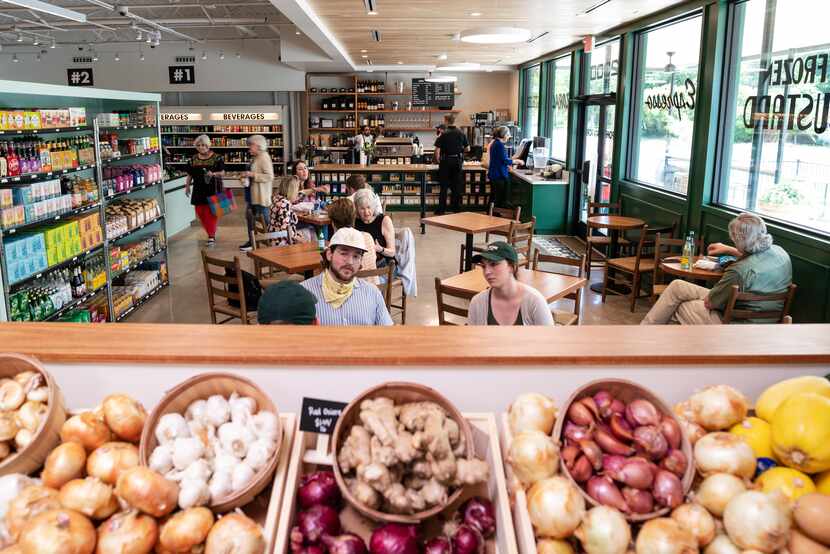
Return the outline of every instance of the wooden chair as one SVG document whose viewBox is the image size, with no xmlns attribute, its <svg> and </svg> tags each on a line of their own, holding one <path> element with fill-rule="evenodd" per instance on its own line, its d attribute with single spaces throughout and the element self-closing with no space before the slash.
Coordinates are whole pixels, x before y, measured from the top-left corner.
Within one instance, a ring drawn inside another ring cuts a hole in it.
<svg viewBox="0 0 830 554">
<path fill-rule="evenodd" d="M 488 211 L 488 215 L 512 220 L 520 223 L 521 209 L 521 205 L 514 208 L 497 208 L 494 203 L 490 203 Z M 484 243 L 473 244 L 473 252 L 482 252 L 491 241 L 491 235 L 504 238 L 506 240 L 509 234 L 509 230 L 498 230 L 485 233 Z M 466 245 L 461 243 L 460 248 L 459 273 L 463 273 Z"/>
<path fill-rule="evenodd" d="M 590 278 L 590 271 L 592 267 L 604 267 L 607 256 L 608 258 L 611 241 L 610 230 L 608 235 L 596 234 L 592 234 L 593 228 L 589 226 L 587 230 L 586 241 L 587 260 L 586 261 L 586 277 Z M 588 217 L 599 215 L 619 215 L 620 211 L 620 203 L 588 202 Z M 603 257 L 598 263 L 594 264 L 593 259 L 594 247 L 603 247 L 604 253 L 596 252 Z M 617 243 L 621 246 L 628 246 L 631 242 L 621 235 Z"/>
<path fill-rule="evenodd" d="M 519 265 L 529 269 L 532 259 L 533 239 L 536 221 L 536 217 L 534 215 L 528 223 L 518 223 L 511 220 L 507 241 L 517 252 L 519 260 Z"/>
<path fill-rule="evenodd" d="M 475 294 L 471 292 L 460 292 L 446 287 L 442 284 L 440 279 L 436 276 L 435 284 L 438 312 L 439 325 L 460 325 L 447 320 L 445 314 L 450 314 L 467 319 L 468 315 L 468 305 L 462 306 L 445 303 L 445 296 L 462 300 L 469 302 Z"/>
<path fill-rule="evenodd" d="M 284 238 L 286 235 L 285 231 L 267 232 L 267 226 L 263 220 L 258 217 L 254 223 L 254 240 L 252 244 L 254 250 L 272 247 L 272 241 L 279 238 Z M 269 279 L 273 279 L 279 272 L 272 266 L 265 264 L 254 258 L 254 273 L 258 280 Z M 289 236 L 289 244 L 292 243 Z"/>
<path fill-rule="evenodd" d="M 202 256 L 208 294 L 210 313 L 213 324 L 221 324 L 238 318 L 244 326 L 256 322 L 256 311 L 248 311 L 245 298 L 243 277 L 238 256 L 231 261 L 209 257 L 203 249 Z M 236 284 L 237 292 L 230 292 L 228 287 L 232 284 Z M 221 321 L 217 321 L 217 313 L 228 317 Z M 231 300 L 238 302 L 239 308 L 230 304 Z M 233 276 L 226 275 L 226 270 L 232 270 Z M 212 268 L 220 268 L 222 272 L 217 272 Z M 217 301 L 217 297 L 225 299 Z"/>
<path fill-rule="evenodd" d="M 381 277 L 385 278 L 385 282 L 376 284 L 383 296 L 385 304 L 391 315 L 391 294 L 393 282 L 394 267 L 395 267 L 393 262 L 384 267 L 371 270 L 371 269 L 358 271 L 355 277 L 365 279 L 373 277 Z"/>
<path fill-rule="evenodd" d="M 665 238 L 674 238 L 678 223 L 675 222 L 670 225 L 655 226 L 650 224 L 648 227 L 648 234 L 652 237 L 656 237 L 657 234 L 661 234 Z M 626 256 L 632 256 L 636 254 L 636 247 L 639 241 L 639 236 L 637 230 L 633 230 L 628 237 L 626 246 L 621 247 L 621 252 Z M 654 241 L 652 240 L 647 242 L 644 254 L 650 255 L 653 254 Z"/>
<path fill-rule="evenodd" d="M 656 235 L 654 245 L 654 268 L 652 282 L 651 301 L 655 303 L 658 298 L 665 290 L 668 285 L 664 283 L 664 276 L 663 272 L 660 268 L 660 263 L 667 258 L 681 255 L 685 243 L 685 239 L 677 239 L 665 236 L 659 232 Z M 693 255 L 703 251 L 703 237 L 695 241 L 695 251 Z"/>
<path fill-rule="evenodd" d="M 608 259 L 606 263 L 606 269 L 603 287 L 602 301 L 604 304 L 608 292 L 615 294 L 623 294 L 608 287 L 609 279 L 616 284 L 622 284 L 630 288 L 631 309 L 633 313 L 640 290 L 642 273 L 652 273 L 654 269 L 654 258 L 644 254 L 645 249 L 654 247 L 654 235 L 649 230 L 647 225 L 643 225 L 640 230 L 638 242 L 636 249 L 636 255 L 618 258 Z"/>
<path fill-rule="evenodd" d="M 543 254 L 538 250 L 534 253 L 532 268 L 535 271 L 545 271 L 539 269 L 539 263 L 551 263 L 565 265 L 577 268 L 577 276 L 582 277 L 586 261 L 585 254 L 577 259 Z M 563 297 L 574 301 L 574 309 L 572 313 L 566 311 L 553 309 L 551 310 L 555 323 L 559 325 L 578 325 L 579 323 L 582 290 L 580 289 Z M 547 271 L 548 273 L 561 274 L 566 274 L 561 272 L 551 271 Z M 569 276 L 573 273 L 567 273 Z"/>
<path fill-rule="evenodd" d="M 401 324 L 405 325 L 406 320 L 407 300 L 407 294 L 402 280 L 398 277 L 393 279 L 390 288 L 390 301 L 389 306 L 390 315 L 393 315 L 392 310 L 394 309 L 398 310 L 401 316 Z M 394 294 L 396 289 L 400 291 L 399 295 Z"/>
<path fill-rule="evenodd" d="M 722 320 L 725 325 L 737 320 L 760 319 L 775 319 L 779 323 L 787 323 L 790 308 L 797 286 L 791 283 L 785 292 L 770 294 L 760 294 L 748 292 L 740 292 L 738 285 L 733 285 L 731 294 L 726 306 Z M 734 308 L 737 302 L 758 302 L 760 301 L 776 301 L 783 302 L 782 308 L 778 310 L 755 311 L 746 309 Z M 789 323 L 793 322 L 790 317 Z"/>
</svg>

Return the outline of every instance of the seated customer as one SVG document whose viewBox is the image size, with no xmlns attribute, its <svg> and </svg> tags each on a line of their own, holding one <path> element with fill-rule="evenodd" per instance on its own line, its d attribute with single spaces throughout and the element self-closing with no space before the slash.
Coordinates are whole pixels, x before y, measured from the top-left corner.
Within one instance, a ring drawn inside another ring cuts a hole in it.
<svg viewBox="0 0 830 554">
<path fill-rule="evenodd" d="M 729 223 L 729 234 L 735 246 L 731 247 L 718 243 L 710 245 L 708 255 L 734 255 L 739 259 L 727 267 L 721 279 L 710 289 L 679 280 L 672 281 L 640 324 L 645 325 L 675 323 L 687 325 L 720 324 L 722 312 L 730 298 L 732 285 L 738 285 L 740 292 L 750 292 L 758 294 L 773 294 L 785 291 L 792 281 L 792 268 L 789 256 L 781 247 L 772 244 L 773 240 L 761 218 L 754 214 L 742 213 Z M 784 306 L 781 302 L 760 301 L 738 306 L 739 308 L 760 311 L 780 309 Z M 769 320 L 747 320 L 753 323 L 769 323 Z"/>
<path fill-rule="evenodd" d="M 393 223 L 390 217 L 383 214 L 379 198 L 371 189 L 360 189 L 355 195 L 354 200 L 358 218 L 355 223 L 355 229 L 369 233 L 374 238 L 374 245 L 373 250 L 376 254 L 377 260 L 377 267 L 384 267 L 390 260 L 394 260 L 395 254 L 395 231 Z"/>
<path fill-rule="evenodd" d="M 258 323 L 264 325 L 316 325 L 316 312 L 315 305 L 317 300 L 311 293 L 294 281 L 284 280 L 269 286 L 259 300 L 257 314 Z"/>
<path fill-rule="evenodd" d="M 326 209 L 335 232 L 342 228 L 351 228 L 355 227 L 356 211 L 353 202 L 346 198 L 339 198 L 327 206 Z M 376 258 L 374 252 L 374 238 L 366 232 L 362 232 L 366 247 L 366 251 L 363 256 L 360 270 L 373 270 L 377 268 L 376 263 Z M 376 284 L 378 278 L 372 277 L 370 281 Z"/>
<path fill-rule="evenodd" d="M 364 239 L 360 232 L 352 228 L 341 228 L 332 236 L 329 246 L 324 252 L 324 272 L 300 284 L 317 298 L 317 317 L 321 325 L 349 326 L 354 325 L 392 325 L 393 323 L 382 296 L 377 287 L 361 279 L 356 278 L 366 246 Z"/>
<path fill-rule="evenodd" d="M 303 237 L 297 233 L 298 215 L 290 208 L 299 191 L 299 181 L 296 176 L 286 176 L 279 180 L 276 188 L 273 192 L 271 201 L 269 222 L 267 230 L 270 233 L 281 232 L 285 237 L 279 237 L 271 240 L 271 246 L 281 246 L 306 241 Z"/>
<path fill-rule="evenodd" d="M 362 175 L 356 174 L 352 174 L 347 178 L 346 183 L 346 192 L 349 200 L 354 201 L 354 197 L 358 190 L 368 188 L 365 177 Z"/>
<path fill-rule="evenodd" d="M 486 251 L 474 257 L 473 261 L 482 266 L 484 276 L 490 288 L 475 295 L 470 302 L 467 322 L 471 325 L 554 325 L 553 317 L 545 299 L 539 291 L 518 281 L 516 277 L 518 269 L 518 254 L 512 246 L 501 240 L 488 245 Z"/>
</svg>

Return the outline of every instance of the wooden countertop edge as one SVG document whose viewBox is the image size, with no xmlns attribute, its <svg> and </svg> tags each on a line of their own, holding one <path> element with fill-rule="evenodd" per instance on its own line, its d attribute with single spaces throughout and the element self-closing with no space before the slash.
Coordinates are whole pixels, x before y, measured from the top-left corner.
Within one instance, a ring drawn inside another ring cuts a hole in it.
<svg viewBox="0 0 830 554">
<path fill-rule="evenodd" d="M 726 364 L 805 363 L 830 364 L 830 325 L 786 325 L 689 327 L 587 326 L 547 328 L 443 327 L 412 327 L 370 328 L 233 326 L 146 324 L 1 323 L 0 328 L 0 350 L 30 354 L 46 362 L 221 364 L 299 366 L 428 366 L 432 365 L 475 366 L 649 365 Z"/>
<path fill-rule="evenodd" d="M 509 171 L 510 174 L 528 184 L 535 185 L 567 186 L 569 183 L 565 181 L 547 180 L 539 176 L 534 176 L 537 178 L 532 178 L 528 175 L 511 167 Z"/>
</svg>

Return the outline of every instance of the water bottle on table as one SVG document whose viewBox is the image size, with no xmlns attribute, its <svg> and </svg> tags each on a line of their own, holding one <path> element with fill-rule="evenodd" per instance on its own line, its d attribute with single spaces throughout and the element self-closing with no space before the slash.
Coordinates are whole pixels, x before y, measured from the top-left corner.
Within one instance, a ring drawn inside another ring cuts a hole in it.
<svg viewBox="0 0 830 554">
<path fill-rule="evenodd" d="M 684 244 L 681 256 L 681 268 L 685 270 L 690 270 L 694 262 L 695 245 L 694 242 L 694 231 L 690 231 Z"/>
</svg>

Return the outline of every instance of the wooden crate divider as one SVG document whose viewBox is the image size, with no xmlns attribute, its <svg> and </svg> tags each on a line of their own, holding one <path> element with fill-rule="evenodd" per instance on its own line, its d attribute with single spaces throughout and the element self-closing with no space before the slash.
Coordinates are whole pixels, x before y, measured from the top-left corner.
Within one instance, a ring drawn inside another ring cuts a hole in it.
<svg viewBox="0 0 830 554">
<path fill-rule="evenodd" d="M 535 533 L 530 518 L 527 506 L 527 499 L 526 492 L 517 478 L 513 473 L 509 463 L 505 462 L 504 467 L 512 512 L 512 517 L 519 549 L 522 554 L 537 554 Z M 504 413 L 499 416 L 499 435 L 501 442 L 501 449 L 506 458 L 513 438 L 508 422 L 508 414 Z"/>
</svg>

